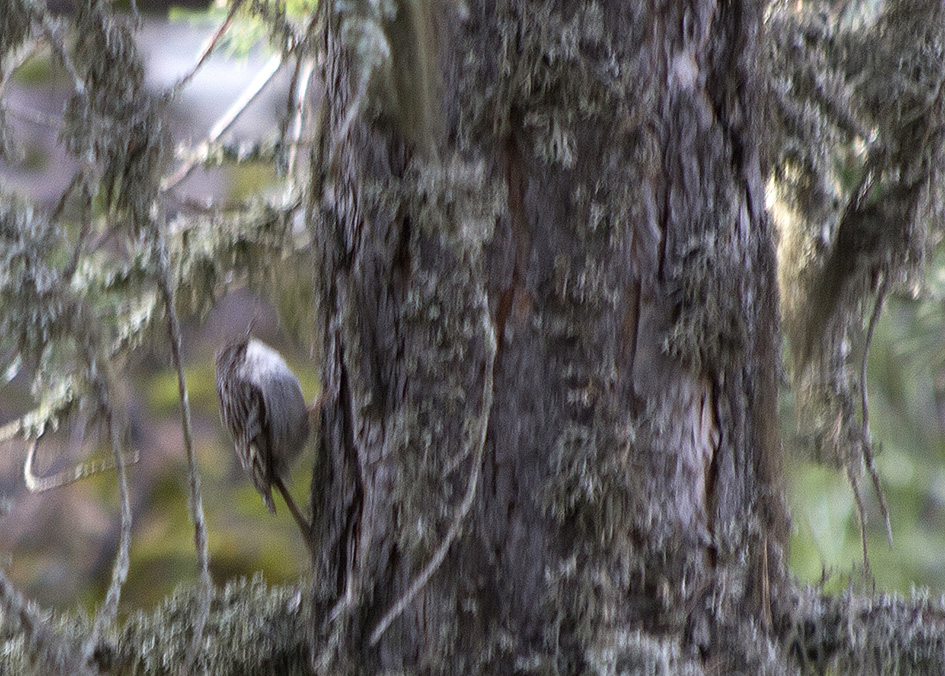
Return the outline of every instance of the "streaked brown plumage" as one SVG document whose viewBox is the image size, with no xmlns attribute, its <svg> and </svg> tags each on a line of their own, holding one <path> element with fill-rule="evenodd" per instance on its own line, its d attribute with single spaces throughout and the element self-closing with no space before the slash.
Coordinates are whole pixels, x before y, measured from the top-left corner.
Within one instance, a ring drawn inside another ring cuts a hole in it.
<svg viewBox="0 0 945 676">
<path fill-rule="evenodd" d="M 309 409 L 305 403 L 299 381 L 279 353 L 248 334 L 225 345 L 216 355 L 216 385 L 223 422 L 232 434 L 237 455 L 244 470 L 250 477 L 271 513 L 276 513 L 271 492 L 274 486 L 281 492 L 304 534 L 308 533 L 309 525 L 298 509 L 285 486 L 291 463 L 302 451 L 309 434 Z"/>
</svg>

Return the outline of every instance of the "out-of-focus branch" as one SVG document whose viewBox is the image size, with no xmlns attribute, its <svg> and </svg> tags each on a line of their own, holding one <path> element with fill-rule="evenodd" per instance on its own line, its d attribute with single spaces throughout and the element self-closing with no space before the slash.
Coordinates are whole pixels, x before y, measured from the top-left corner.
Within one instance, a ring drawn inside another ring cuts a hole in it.
<svg viewBox="0 0 945 676">
<path fill-rule="evenodd" d="M 316 62 L 312 59 L 305 59 L 302 63 L 298 77 L 299 81 L 295 91 L 294 110 L 287 167 L 287 172 L 290 177 L 294 172 L 298 154 L 298 148 L 302 133 L 309 86 Z"/>
<path fill-rule="evenodd" d="M 65 39 L 61 33 L 61 29 L 57 21 L 51 17 L 48 12 L 43 11 L 39 13 L 40 27 L 53 51 L 73 82 L 73 88 L 76 93 L 82 95 L 86 94 L 86 88 L 84 80 L 80 75 L 65 47 Z"/>
<path fill-rule="evenodd" d="M 207 138 L 201 145 L 205 147 L 214 142 L 233 124 L 272 79 L 281 66 L 283 61 L 281 53 L 272 56 L 269 60 L 253 79 L 237 100 L 231 105 L 212 127 Z M 184 164 L 173 173 L 162 181 L 162 191 L 167 191 L 175 187 L 187 177 L 199 163 L 195 159 Z"/>
<path fill-rule="evenodd" d="M 87 477 L 117 468 L 115 457 L 109 457 L 81 463 L 72 469 L 59 472 L 49 476 L 39 476 L 35 474 L 33 467 L 40 439 L 36 438 L 29 448 L 23 470 L 24 480 L 28 490 L 32 493 L 44 492 L 73 483 Z M 125 464 L 134 464 L 139 461 L 140 455 L 136 450 L 123 455 Z"/>
<path fill-rule="evenodd" d="M 118 550 L 113 566 L 111 579 L 104 604 L 98 611 L 93 629 L 84 646 L 83 657 L 88 663 L 92 659 L 101 637 L 117 616 L 118 605 L 123 587 L 127 579 L 130 562 L 130 549 L 132 521 L 127 473 L 121 446 L 121 429 L 111 404 L 110 389 L 107 376 L 90 367 L 93 374 L 92 383 L 99 406 L 105 421 L 112 447 L 113 458 L 117 472 L 120 504 L 120 534 Z M 94 364 L 95 355 L 89 352 L 86 357 L 90 365 Z"/>
<path fill-rule="evenodd" d="M 182 357 L 182 332 L 175 306 L 175 296 L 167 244 L 163 231 L 159 230 L 157 238 L 159 277 L 158 282 L 165 310 L 168 334 L 171 346 L 172 358 L 178 381 L 183 438 L 188 465 L 189 489 L 189 507 L 194 529 L 195 546 L 198 566 L 199 586 L 199 611 L 195 619 L 191 644 L 182 673 L 186 676 L 190 673 L 203 638 L 204 629 L 209 616 L 212 584 L 209 568 L 208 535 L 203 512 L 199 470 L 192 437 L 192 426 L 188 392 Z"/>
<path fill-rule="evenodd" d="M 175 99 L 196 74 L 216 47 L 231 24 L 237 12 L 243 4 L 244 0 L 234 0 L 227 15 L 224 20 L 214 33 L 202 44 L 202 50 L 195 63 L 189 71 L 163 94 L 162 99 L 166 102 Z"/>
</svg>

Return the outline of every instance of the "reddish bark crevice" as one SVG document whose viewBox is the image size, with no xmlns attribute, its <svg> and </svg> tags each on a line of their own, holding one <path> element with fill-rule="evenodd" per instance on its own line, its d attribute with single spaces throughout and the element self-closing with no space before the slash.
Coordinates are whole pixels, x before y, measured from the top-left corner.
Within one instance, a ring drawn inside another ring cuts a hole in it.
<svg viewBox="0 0 945 676">
<path fill-rule="evenodd" d="M 497 365 L 501 364 L 502 351 L 504 343 L 506 323 L 512 312 L 517 322 L 524 322 L 527 318 L 528 309 L 530 302 L 529 294 L 524 283 L 531 247 L 531 236 L 524 207 L 525 189 L 525 178 L 522 165 L 522 159 L 513 139 L 507 139 L 503 155 L 505 166 L 505 180 L 507 192 L 508 218 L 510 233 L 508 241 L 512 249 L 504 255 L 511 261 L 512 268 L 508 285 L 499 292 L 495 316 L 496 334 L 498 350 L 496 361 Z"/>
<path fill-rule="evenodd" d="M 774 414 L 762 371 L 775 363 L 758 325 L 776 320 L 766 296 L 769 279 L 743 280 L 766 263 L 765 218 L 745 202 L 757 178 L 750 153 L 733 151 L 727 135 L 745 131 L 717 117 L 750 103 L 736 86 L 719 95 L 729 108 L 712 111 L 705 89 L 726 81 L 712 48 L 727 54 L 725 18 L 709 0 L 655 10 L 614 0 L 562 9 L 557 3 L 484 1 L 470 15 L 442 24 L 446 138 L 461 141 L 434 157 L 413 157 L 398 146 L 397 132 L 369 115 L 356 119 L 341 152 L 329 210 L 342 232 L 353 236 L 347 256 L 327 260 L 340 292 L 325 309 L 336 341 L 354 341 L 350 351 L 325 350 L 346 363 L 326 365 L 325 383 L 350 376 L 351 446 L 364 487 L 346 493 L 363 503 L 358 533 L 358 593 L 348 644 L 370 668 L 507 673 L 530 655 L 568 673 L 584 668 L 596 645 L 640 629 L 712 656 L 724 634 L 714 616 L 718 571 L 752 577 L 735 555 L 766 497 L 756 494 L 767 446 L 756 446 L 762 417 Z M 330 122 L 342 126 L 350 91 L 340 92 Z M 487 421 L 485 444 L 476 451 L 468 442 Z M 482 470 L 468 512 L 457 509 Z M 345 53 L 336 43 L 328 53 L 340 61 Z M 762 299 L 762 308 L 745 308 L 751 297 Z"/>
</svg>

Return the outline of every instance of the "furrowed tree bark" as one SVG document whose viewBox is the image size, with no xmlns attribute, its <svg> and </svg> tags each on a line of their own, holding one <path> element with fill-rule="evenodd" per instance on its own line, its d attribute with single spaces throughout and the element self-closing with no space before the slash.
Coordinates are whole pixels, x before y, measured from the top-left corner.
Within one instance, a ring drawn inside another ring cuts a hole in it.
<svg viewBox="0 0 945 676">
<path fill-rule="evenodd" d="M 324 323 L 323 405 L 319 460 L 312 486 L 318 588 L 313 633 L 317 664 L 364 674 L 416 669 L 425 673 L 572 673 L 651 662 L 677 673 L 752 667 L 761 662 L 772 631 L 771 588 L 780 582 L 785 531 L 775 407 L 779 356 L 774 254 L 761 177 L 760 3 L 747 2 L 540 2 L 475 0 L 468 3 L 400 3 L 400 17 L 371 17 L 356 3 L 328 11 L 324 144 L 319 148 L 311 220 L 320 251 L 319 301 Z M 421 114 L 431 92 L 442 124 Z"/>
</svg>

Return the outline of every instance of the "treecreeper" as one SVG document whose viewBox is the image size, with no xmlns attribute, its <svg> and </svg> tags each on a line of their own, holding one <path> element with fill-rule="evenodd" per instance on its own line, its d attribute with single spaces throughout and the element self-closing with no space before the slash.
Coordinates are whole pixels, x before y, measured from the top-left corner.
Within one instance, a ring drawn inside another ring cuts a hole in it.
<svg viewBox="0 0 945 676">
<path fill-rule="evenodd" d="M 298 378 L 277 351 L 255 338 L 248 331 L 245 335 L 228 343 L 217 352 L 215 360 L 216 386 L 222 419 L 233 438 L 236 453 L 242 467 L 261 495 L 270 513 L 276 513 L 271 491 L 274 486 L 282 495 L 310 547 L 310 525 L 297 506 L 287 488 L 291 465 L 300 455 L 309 436 L 311 408 L 306 405 Z"/>
</svg>

